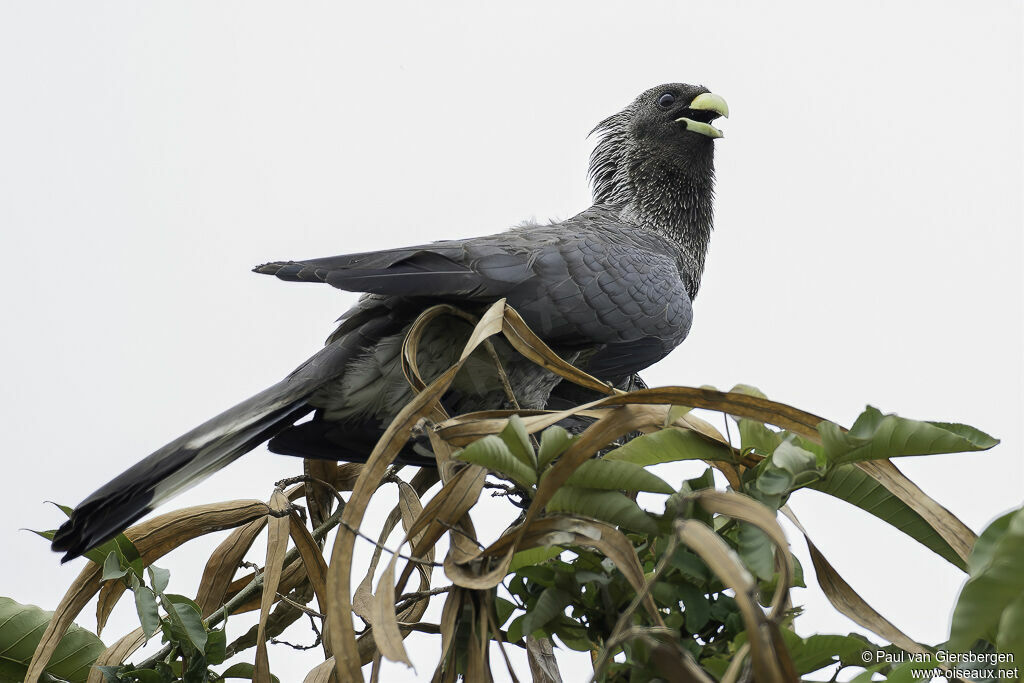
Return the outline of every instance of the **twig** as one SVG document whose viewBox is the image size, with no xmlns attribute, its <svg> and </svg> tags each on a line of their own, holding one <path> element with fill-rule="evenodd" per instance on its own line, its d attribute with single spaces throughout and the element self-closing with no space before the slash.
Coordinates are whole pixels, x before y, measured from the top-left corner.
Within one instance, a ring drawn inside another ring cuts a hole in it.
<svg viewBox="0 0 1024 683">
<path fill-rule="evenodd" d="M 404 594 L 400 596 L 396 602 L 395 608 L 395 612 L 399 613 L 406 609 L 413 604 L 424 599 L 437 595 L 448 592 L 454 587 L 450 585 L 429 590 L 419 591 Z"/>
<path fill-rule="evenodd" d="M 315 641 L 310 645 L 302 645 L 294 644 L 284 640 L 280 640 L 273 638 L 269 641 L 273 644 L 285 645 L 295 650 L 304 651 L 316 648 L 322 644 L 322 633 L 318 628 L 314 616 L 309 614 L 311 626 L 316 636 Z M 294 602 L 293 605 L 297 606 Z"/>
<path fill-rule="evenodd" d="M 264 572 L 258 572 L 249 583 L 237 593 L 220 608 L 203 621 L 204 625 L 208 628 L 215 626 L 221 622 L 236 609 L 250 600 L 262 590 Z M 344 506 L 342 505 L 322 524 L 312 532 L 314 540 L 320 541 L 334 528 L 340 524 Z M 171 651 L 172 646 L 168 645 L 139 664 L 136 668 L 141 669 L 150 668 L 158 662 L 164 660 Z M 299 555 L 298 549 L 293 547 L 286 554 L 282 564 L 286 566 L 295 560 Z"/>
</svg>

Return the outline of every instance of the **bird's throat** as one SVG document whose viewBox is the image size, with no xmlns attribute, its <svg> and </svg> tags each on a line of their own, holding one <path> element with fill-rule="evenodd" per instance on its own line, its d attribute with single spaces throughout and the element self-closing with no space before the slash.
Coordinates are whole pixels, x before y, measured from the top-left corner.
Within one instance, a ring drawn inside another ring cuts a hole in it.
<svg viewBox="0 0 1024 683">
<path fill-rule="evenodd" d="M 680 246 L 680 269 L 686 272 L 691 283 L 689 293 L 692 299 L 696 296 L 703 270 L 713 224 L 714 173 L 710 163 L 702 173 L 665 165 L 650 164 L 632 170 L 630 197 L 623 209 L 623 215 L 642 228 L 657 232 Z"/>
</svg>

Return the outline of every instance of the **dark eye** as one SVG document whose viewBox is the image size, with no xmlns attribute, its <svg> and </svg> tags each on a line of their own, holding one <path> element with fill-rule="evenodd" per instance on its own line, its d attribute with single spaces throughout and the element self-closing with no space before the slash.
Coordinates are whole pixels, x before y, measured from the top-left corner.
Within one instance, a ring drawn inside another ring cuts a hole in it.
<svg viewBox="0 0 1024 683">
<path fill-rule="evenodd" d="M 674 103 L 675 99 L 674 95 L 670 93 L 664 93 L 659 97 L 658 104 L 662 107 L 669 107 Z"/>
</svg>

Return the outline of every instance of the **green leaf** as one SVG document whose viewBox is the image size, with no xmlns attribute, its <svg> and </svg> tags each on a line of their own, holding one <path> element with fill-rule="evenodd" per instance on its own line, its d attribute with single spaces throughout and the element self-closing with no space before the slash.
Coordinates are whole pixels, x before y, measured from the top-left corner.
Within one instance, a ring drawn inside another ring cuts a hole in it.
<svg viewBox="0 0 1024 683">
<path fill-rule="evenodd" d="M 754 575 L 763 580 L 770 580 L 774 574 L 774 545 L 765 533 L 757 527 L 747 522 L 738 522 L 738 553 L 743 562 Z"/>
<path fill-rule="evenodd" d="M 570 435 L 568 431 L 558 425 L 554 425 L 542 431 L 538 455 L 538 471 L 541 472 L 557 457 L 566 451 L 573 441 L 574 437 Z"/>
<path fill-rule="evenodd" d="M 796 479 L 802 474 L 817 471 L 817 460 L 815 454 L 794 444 L 792 441 L 787 440 L 780 443 L 772 454 L 771 459 L 772 464 L 789 473 Z"/>
<path fill-rule="evenodd" d="M 919 515 L 905 503 L 890 492 L 880 483 L 854 465 L 846 465 L 831 469 L 824 480 L 812 483 L 809 487 L 850 503 L 881 519 L 909 536 L 959 568 L 966 569 L 966 564 L 945 540 Z"/>
<path fill-rule="evenodd" d="M 145 635 L 147 639 L 154 635 L 159 628 L 161 623 L 155 594 L 150 588 L 140 585 L 133 588 L 137 612 Z"/>
<path fill-rule="evenodd" d="M 775 467 L 771 467 L 769 461 L 760 471 L 755 482 L 755 486 L 760 492 L 769 496 L 779 496 L 788 492 L 794 484 L 793 476 L 788 472 L 780 468 Z"/>
<path fill-rule="evenodd" d="M 611 451 L 603 459 L 629 462 L 636 465 L 645 466 L 667 462 L 696 459 L 733 461 L 733 455 L 731 449 L 720 443 L 712 441 L 692 431 L 678 428 L 669 428 L 638 437 Z"/>
<path fill-rule="evenodd" d="M 968 573 L 972 576 L 976 576 L 989 566 L 999 541 L 1007 531 L 1011 520 L 1018 511 L 1014 510 L 1003 515 L 992 522 L 986 527 L 978 538 L 967 561 Z"/>
<path fill-rule="evenodd" d="M 742 418 L 738 422 L 740 434 L 741 450 L 746 451 L 754 450 L 762 455 L 768 455 L 776 449 L 783 439 L 783 433 L 771 429 L 762 423 L 751 419 Z"/>
<path fill-rule="evenodd" d="M 1021 594 L 1004 609 L 998 624 L 996 639 L 997 651 L 1012 654 L 1014 662 L 1024 662 L 1024 594 Z"/>
<path fill-rule="evenodd" d="M 692 633 L 697 633 L 710 621 L 711 611 L 710 603 L 704 591 L 689 583 L 676 584 L 684 607 L 685 628 Z"/>
<path fill-rule="evenodd" d="M 666 428 L 672 425 L 680 418 L 692 411 L 692 407 L 677 405 L 671 405 L 667 414 L 662 428 Z"/>
<path fill-rule="evenodd" d="M 540 546 L 523 550 L 515 553 L 509 566 L 508 573 L 511 574 L 525 567 L 541 564 L 547 560 L 556 557 L 562 553 L 563 549 L 557 546 Z"/>
<path fill-rule="evenodd" d="M 695 553 L 684 546 L 680 545 L 669 559 L 669 564 L 679 570 L 682 575 L 686 578 L 701 584 L 705 583 L 710 578 L 710 572 L 703 560 Z"/>
<path fill-rule="evenodd" d="M 101 581 L 105 581 L 122 578 L 126 574 L 128 570 L 122 568 L 119 557 L 117 552 L 111 552 L 106 557 L 103 563 L 103 569 Z"/>
<path fill-rule="evenodd" d="M 878 648 L 865 638 L 853 634 L 845 636 L 839 635 L 813 635 L 805 639 L 790 630 L 782 629 L 781 634 L 791 656 L 796 673 L 800 675 L 809 674 L 841 661 L 850 665 L 863 666 L 862 652 L 871 651 Z"/>
<path fill-rule="evenodd" d="M 523 638 L 523 622 L 525 618 L 525 614 L 517 617 L 510 623 L 506 632 L 508 641 L 510 643 L 515 643 L 521 641 Z"/>
<path fill-rule="evenodd" d="M 208 664 L 213 665 L 221 664 L 224 660 L 226 656 L 226 632 L 221 628 L 220 630 L 212 630 L 207 633 L 208 637 L 205 650 L 205 657 Z"/>
<path fill-rule="evenodd" d="M 31 605 L 25 605 L 5 597 L 0 597 L 0 674 L 14 681 L 23 681 L 35 650 L 53 614 Z M 88 630 L 73 624 L 60 641 L 46 668 L 47 673 L 57 678 L 75 683 L 86 682 L 91 665 L 106 648 L 100 639 Z"/>
<path fill-rule="evenodd" d="M 601 459 L 591 459 L 581 464 L 566 481 L 570 485 L 588 488 L 614 490 L 623 490 L 632 492 L 643 491 L 671 494 L 676 491 L 659 477 L 647 471 L 642 467 L 629 462 Z"/>
<path fill-rule="evenodd" d="M 564 512 L 588 516 L 636 531 L 652 534 L 657 533 L 657 528 L 652 519 L 632 500 L 617 491 L 607 491 L 564 485 L 552 497 L 547 506 L 550 512 Z"/>
<path fill-rule="evenodd" d="M 152 588 L 156 593 L 161 593 L 165 591 L 169 581 L 169 570 L 150 565 L 148 569 L 150 577 Z"/>
<path fill-rule="evenodd" d="M 767 399 L 767 396 L 757 388 L 753 386 L 744 384 L 737 384 L 726 393 L 735 393 L 763 399 Z"/>
<path fill-rule="evenodd" d="M 554 633 L 563 644 L 570 649 L 580 652 L 588 652 L 595 646 L 588 637 L 585 629 L 580 626 L 567 617 L 563 617 L 553 625 L 553 629 Z"/>
<path fill-rule="evenodd" d="M 554 587 L 545 589 L 538 598 L 536 602 L 527 612 L 522 624 L 522 632 L 527 635 L 531 634 L 548 624 L 552 619 L 562 614 L 571 601 L 571 596 L 566 592 Z"/>
<path fill-rule="evenodd" d="M 1006 607 L 1017 601 L 1024 592 L 1024 571 L 1020 571 L 1024 563 L 1024 509 L 1015 512 L 1009 520 L 1006 530 L 992 546 L 984 550 L 990 554 L 989 561 L 981 565 L 976 573 L 969 578 L 962 589 L 954 610 L 948 647 L 952 649 L 963 650 L 980 638 L 995 642 L 999 639 L 994 635 Z M 1009 624 L 1015 624 L 1015 616 L 1011 614 L 1007 619 Z"/>
<path fill-rule="evenodd" d="M 231 678 L 252 680 L 254 673 L 254 665 L 246 662 L 236 663 L 220 674 L 224 678 Z M 272 675 L 270 677 L 274 683 L 280 683 L 276 676 Z"/>
<path fill-rule="evenodd" d="M 911 420 L 891 414 L 885 415 L 869 405 L 845 434 L 838 425 L 827 421 L 820 424 L 817 429 L 822 436 L 824 450 L 831 464 L 836 465 L 862 461 L 913 455 L 924 455 L 987 450 L 1000 442 L 981 431 L 966 425 Z"/>
<path fill-rule="evenodd" d="M 512 415 L 509 419 L 507 425 L 498 436 L 503 441 L 514 456 L 531 470 L 537 470 L 537 457 L 534 451 L 529 435 L 521 418 L 517 415 Z"/>
<path fill-rule="evenodd" d="M 179 617 L 187 635 L 188 639 L 200 653 L 205 653 L 205 649 L 208 641 L 208 634 L 204 625 L 202 622 L 200 612 L 191 605 L 182 603 L 172 603 L 173 608 Z"/>
<path fill-rule="evenodd" d="M 456 455 L 458 459 L 485 467 L 511 479 L 525 488 L 529 488 L 536 484 L 536 474 L 534 470 L 523 463 L 511 451 L 503 440 L 493 435 L 488 435 L 470 444 Z"/>
<path fill-rule="evenodd" d="M 505 624 L 518 607 L 516 604 L 506 599 L 497 596 L 495 599 L 496 622 L 499 627 Z"/>
</svg>

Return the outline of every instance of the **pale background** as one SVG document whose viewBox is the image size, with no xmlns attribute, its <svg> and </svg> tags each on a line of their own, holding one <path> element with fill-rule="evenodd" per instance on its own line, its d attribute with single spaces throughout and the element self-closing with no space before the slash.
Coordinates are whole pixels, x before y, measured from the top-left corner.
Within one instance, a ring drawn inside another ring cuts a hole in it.
<svg viewBox="0 0 1024 683">
<path fill-rule="evenodd" d="M 312 257 L 495 232 L 527 218 L 567 217 L 590 204 L 585 177 L 590 127 L 652 85 L 677 80 L 703 83 L 727 98 L 734 113 L 719 143 L 716 229 L 690 339 L 645 376 L 656 384 L 754 384 L 772 397 L 848 424 L 867 403 L 910 417 L 967 422 L 1004 439 L 992 452 L 901 460 L 898 466 L 975 530 L 1021 501 L 1021 4 L 994 2 L 720 3 L 507 3 L 500 9 L 475 3 L 256 3 L 1 3 L 0 13 L 0 209 L 3 334 L 0 338 L 4 481 L 0 594 L 52 609 L 82 564 L 61 567 L 42 541 L 18 527 L 51 528 L 60 518 L 43 500 L 73 504 L 141 456 L 283 375 L 315 350 L 355 295 L 252 275 L 248 268 L 271 259 Z M 861 594 L 914 639 L 942 641 L 963 575 L 933 554 L 859 511 L 808 492 L 791 501 L 823 551 Z M 259 450 L 175 501 L 172 506 L 271 494 L 271 481 L 296 472 L 300 463 Z M 794 593 L 808 611 L 798 622 L 802 633 L 853 631 L 814 588 Z M 171 590 L 193 592 L 201 563 L 217 537 L 161 562 L 172 570 Z M 418 673 L 390 664 L 382 680 L 427 680 L 434 664 L 437 640 L 424 635 L 408 640 Z M 270 662 L 282 681 L 299 681 L 316 658 L 274 646 Z M 138 623 L 127 600 L 104 633 L 108 642 Z M 585 658 L 575 656 L 562 667 L 566 681 L 586 680 Z M 287 636 L 309 643 L 304 624 Z M 90 606 L 79 622 L 94 624 Z"/>
</svg>

